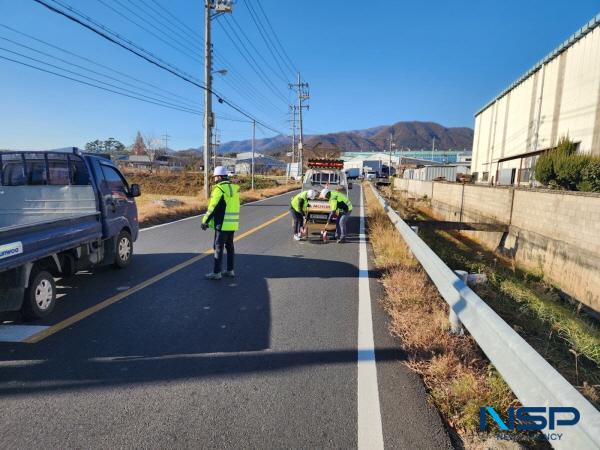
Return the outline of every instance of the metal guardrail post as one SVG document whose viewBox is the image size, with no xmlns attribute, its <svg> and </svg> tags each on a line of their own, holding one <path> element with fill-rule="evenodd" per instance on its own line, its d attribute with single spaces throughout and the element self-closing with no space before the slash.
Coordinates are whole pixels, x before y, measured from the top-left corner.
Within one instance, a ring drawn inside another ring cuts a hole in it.
<svg viewBox="0 0 600 450">
<path fill-rule="evenodd" d="M 542 431 L 546 433 L 561 433 L 561 440 L 548 441 L 555 448 L 568 450 L 600 448 L 600 412 L 539 354 L 452 271 L 413 231 L 388 204 L 371 183 L 369 183 L 374 194 L 403 238 L 412 253 L 426 272 L 459 321 L 476 341 L 479 346 L 523 405 L 535 407 L 575 407 L 580 415 L 580 420 L 576 425 L 567 427 L 559 425 L 551 430 L 547 425 Z"/>
</svg>

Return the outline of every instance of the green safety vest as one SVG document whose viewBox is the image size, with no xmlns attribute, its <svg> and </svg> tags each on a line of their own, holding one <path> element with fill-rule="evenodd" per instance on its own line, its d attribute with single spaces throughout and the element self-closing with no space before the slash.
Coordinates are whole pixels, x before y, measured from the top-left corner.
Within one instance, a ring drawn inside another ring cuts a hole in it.
<svg viewBox="0 0 600 450">
<path fill-rule="evenodd" d="M 346 211 L 345 209 L 339 207 L 339 203 L 343 203 L 347 206 L 347 213 L 353 210 L 352 204 L 348 197 L 336 191 L 332 191 L 330 196 L 329 203 L 332 211 L 337 212 L 341 210 Z"/>
<path fill-rule="evenodd" d="M 223 231 L 235 231 L 239 229 L 240 203 L 239 186 L 228 181 L 222 181 L 213 187 L 208 207 L 203 219 L 203 223 L 207 223 L 211 228 Z"/>
<path fill-rule="evenodd" d="M 303 191 L 292 198 L 291 203 L 291 208 L 295 211 L 299 213 L 305 213 L 308 208 L 308 191 Z"/>
</svg>

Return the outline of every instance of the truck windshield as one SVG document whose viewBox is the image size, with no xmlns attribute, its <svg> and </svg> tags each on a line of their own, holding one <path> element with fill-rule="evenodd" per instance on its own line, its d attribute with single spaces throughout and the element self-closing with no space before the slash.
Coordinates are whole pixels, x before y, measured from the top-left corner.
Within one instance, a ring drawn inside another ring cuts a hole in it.
<svg viewBox="0 0 600 450">
<path fill-rule="evenodd" d="M 339 173 L 335 172 L 314 172 L 311 177 L 311 184 L 319 184 L 323 185 L 328 184 L 340 184 L 340 178 Z"/>
</svg>

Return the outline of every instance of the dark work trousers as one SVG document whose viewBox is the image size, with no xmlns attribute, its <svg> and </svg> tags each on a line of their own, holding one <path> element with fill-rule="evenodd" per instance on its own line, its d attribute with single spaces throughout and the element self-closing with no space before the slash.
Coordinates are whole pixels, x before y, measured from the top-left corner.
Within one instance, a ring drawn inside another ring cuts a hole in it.
<svg viewBox="0 0 600 450">
<path fill-rule="evenodd" d="M 222 266 L 223 262 L 224 250 L 227 250 L 227 271 L 231 271 L 234 270 L 234 259 L 235 255 L 234 244 L 234 231 L 223 231 L 215 230 L 214 249 L 214 273 L 218 273 L 222 272 Z"/>
<path fill-rule="evenodd" d="M 335 237 L 345 239 L 346 237 L 346 222 L 350 214 L 350 212 L 341 211 L 338 215 L 336 223 L 336 230 Z"/>
<path fill-rule="evenodd" d="M 303 225 L 304 219 L 304 217 L 302 213 L 296 211 L 292 208 L 290 208 L 290 212 L 293 218 L 294 222 L 293 226 L 294 232 L 294 234 L 299 234 Z"/>
</svg>

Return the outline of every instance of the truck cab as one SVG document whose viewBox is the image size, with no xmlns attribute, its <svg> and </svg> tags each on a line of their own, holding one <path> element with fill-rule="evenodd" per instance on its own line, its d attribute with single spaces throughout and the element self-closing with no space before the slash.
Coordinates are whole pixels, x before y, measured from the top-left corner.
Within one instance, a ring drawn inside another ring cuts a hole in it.
<svg viewBox="0 0 600 450">
<path fill-rule="evenodd" d="M 348 181 L 347 176 L 343 169 L 343 161 L 332 159 L 311 159 L 308 163 L 309 169 L 306 174 L 303 181 L 303 190 L 313 189 L 319 192 L 326 188 L 332 190 L 336 190 L 348 196 L 348 190 L 352 188 L 352 183 Z M 323 224 L 326 224 L 331 209 L 329 203 L 325 198 L 319 198 L 309 201 L 307 216 L 307 224 L 309 228 L 319 227 L 323 230 Z M 328 231 L 335 230 L 335 217 L 327 227 Z"/>
</svg>

